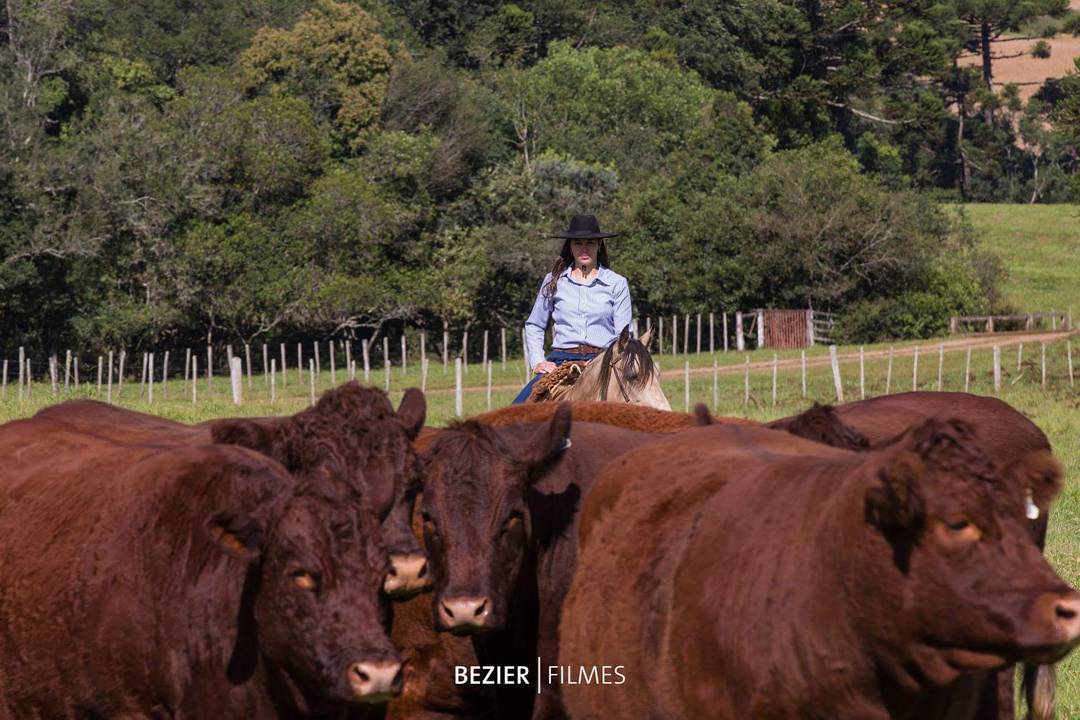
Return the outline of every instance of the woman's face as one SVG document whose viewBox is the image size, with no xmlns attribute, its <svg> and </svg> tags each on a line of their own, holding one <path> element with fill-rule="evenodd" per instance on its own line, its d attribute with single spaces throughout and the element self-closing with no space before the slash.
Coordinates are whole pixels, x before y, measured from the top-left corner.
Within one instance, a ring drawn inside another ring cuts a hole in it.
<svg viewBox="0 0 1080 720">
<path fill-rule="evenodd" d="M 599 241 L 595 239 L 586 239 L 578 240 L 576 239 L 571 241 L 571 251 L 576 266 L 591 269 L 596 267 Z"/>
</svg>

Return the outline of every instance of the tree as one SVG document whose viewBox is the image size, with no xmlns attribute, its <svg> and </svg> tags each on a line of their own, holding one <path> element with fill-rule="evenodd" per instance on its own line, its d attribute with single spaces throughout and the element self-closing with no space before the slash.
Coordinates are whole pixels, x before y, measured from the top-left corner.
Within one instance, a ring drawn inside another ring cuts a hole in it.
<svg viewBox="0 0 1080 720">
<path fill-rule="evenodd" d="M 371 16 L 357 6 L 330 0 L 317 0 L 313 8 L 303 14 L 291 29 L 261 28 L 255 36 L 250 47 L 240 55 L 240 65 L 249 88 L 275 94 L 290 94 L 302 97 L 310 103 L 318 116 L 332 122 L 346 150 L 355 151 L 362 147 L 364 139 L 374 127 L 385 95 L 392 62 L 391 47 L 379 33 Z"/>
</svg>

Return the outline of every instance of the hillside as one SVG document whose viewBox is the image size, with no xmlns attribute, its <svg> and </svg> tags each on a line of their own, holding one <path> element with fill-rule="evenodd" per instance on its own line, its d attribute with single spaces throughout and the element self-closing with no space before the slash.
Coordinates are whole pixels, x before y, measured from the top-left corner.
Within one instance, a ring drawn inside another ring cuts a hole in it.
<svg viewBox="0 0 1080 720">
<path fill-rule="evenodd" d="M 1003 287 L 1005 298 L 1021 310 L 1035 310 L 1063 309 L 1072 305 L 1075 311 L 1080 310 L 1080 207 L 1073 205 L 970 204 L 964 207 L 984 247 L 998 254 L 1005 262 L 1009 275 Z"/>
</svg>

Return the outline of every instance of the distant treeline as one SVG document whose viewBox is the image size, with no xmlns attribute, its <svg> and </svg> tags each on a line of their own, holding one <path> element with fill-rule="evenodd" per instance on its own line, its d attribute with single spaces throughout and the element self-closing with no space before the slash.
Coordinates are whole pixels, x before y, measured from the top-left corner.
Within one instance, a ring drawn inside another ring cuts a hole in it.
<svg viewBox="0 0 1080 720">
<path fill-rule="evenodd" d="M 940 207 L 941 200 L 1062 201 L 1079 197 L 1080 80 L 1053 81 L 1025 106 L 1014 92 L 991 93 L 992 55 L 977 68 L 960 68 L 956 60 L 1039 15 L 1059 16 L 1060 30 L 1076 28 L 1065 0 L 816 3 L 781 0 L 575 3 L 396 0 L 205 0 L 7 0 L 0 16 L 0 346 L 48 354 L 69 347 L 139 349 L 173 343 L 252 342 L 365 335 L 386 324 L 515 325 L 522 320 L 559 243 L 544 237 L 582 211 L 625 234 L 608 242 L 613 267 L 629 277 L 639 315 L 733 307 L 811 307 L 839 314 L 839 340 L 943 333 L 949 314 L 981 314 L 998 309 L 999 262 L 980 252 L 967 222 Z"/>
</svg>

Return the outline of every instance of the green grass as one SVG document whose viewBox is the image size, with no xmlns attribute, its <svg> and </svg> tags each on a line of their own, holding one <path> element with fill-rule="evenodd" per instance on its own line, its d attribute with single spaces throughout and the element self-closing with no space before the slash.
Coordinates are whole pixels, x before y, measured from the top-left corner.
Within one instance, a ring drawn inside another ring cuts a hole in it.
<svg viewBox="0 0 1080 720">
<path fill-rule="evenodd" d="M 1055 452 L 1066 468 L 1067 487 L 1053 511 L 1047 549 L 1049 560 L 1070 584 L 1080 587 L 1080 338 L 1072 337 L 1076 386 L 1069 387 L 1065 341 L 1047 345 L 1047 388 L 1042 388 L 1039 344 L 1025 344 L 1018 372 L 1016 344 L 1002 347 L 1002 398 L 1028 415 L 1048 434 Z M 730 370 L 719 374 L 714 397 L 712 372 L 691 376 L 689 403 L 706 402 L 716 414 L 766 420 L 802 411 L 812 400 L 836 401 L 830 366 L 808 367 L 806 398 L 802 396 L 800 371 L 797 367 L 779 370 L 775 405 L 773 401 L 771 368 L 751 371 L 749 401 L 744 401 L 744 371 L 729 372 L 750 357 L 753 362 L 772 361 L 772 350 L 716 354 L 718 366 Z M 190 391 L 181 380 L 171 380 L 165 390 L 159 382 L 152 405 L 137 383 L 126 382 L 121 392 L 114 384 L 114 401 L 126 407 L 191 423 L 222 416 L 288 414 L 304 409 L 311 399 L 308 373 L 301 378 L 292 368 L 284 392 L 278 379 L 276 402 L 271 403 L 266 378 L 255 376 L 251 391 L 244 380 L 245 403 L 238 407 L 231 402 L 226 378 L 216 376 L 209 390 L 205 376 L 199 379 L 198 403 L 192 403 Z M 31 415 L 39 409 L 67 397 L 96 397 L 96 387 L 86 385 L 54 399 L 48 384 L 34 383 L 31 399 L 17 400 L 17 389 L 10 382 L 0 403 L 0 422 Z M 428 382 L 428 424 L 441 425 L 453 417 L 453 370 L 432 362 Z M 1080 652 L 1075 652 L 1059 668 L 1058 718 L 1080 718 Z M 525 377 L 521 358 L 508 361 L 505 371 L 497 361 L 493 370 L 493 384 L 509 386 L 492 394 L 493 407 L 508 405 Z M 973 350 L 968 389 L 977 394 L 993 394 L 993 354 L 990 348 Z M 465 377 L 464 407 L 466 416 L 486 410 L 485 372 L 476 364 Z M 934 342 L 920 343 L 919 370 L 915 386 L 924 391 L 938 388 L 938 348 Z M 946 352 L 942 366 L 942 390 L 963 390 L 965 350 Z M 887 358 L 865 361 L 865 392 L 868 397 L 886 392 Z M 913 389 L 913 356 L 894 356 L 890 392 Z M 711 368 L 714 356 L 708 354 L 656 355 L 664 371 L 681 369 L 687 361 L 695 368 Z M 860 397 L 859 363 L 850 360 L 842 364 L 841 372 L 846 401 Z M 420 385 L 419 369 L 411 365 L 407 373 L 391 369 L 391 397 L 396 404 L 404 387 Z M 663 380 L 664 389 L 675 410 L 685 409 L 685 390 L 681 373 Z M 318 376 L 317 393 L 330 387 L 330 373 L 324 369 Z M 381 386 L 386 378 L 383 368 L 376 368 L 369 379 Z M 808 350 L 808 359 L 828 354 L 824 346 Z M 775 353 L 779 359 L 799 358 L 799 350 Z M 840 347 L 840 353 L 857 352 L 858 348 Z M 873 346 L 866 351 L 887 350 L 889 346 Z M 896 343 L 898 351 L 916 343 Z M 345 373 L 337 373 L 338 383 L 345 380 Z"/>
<path fill-rule="evenodd" d="M 1080 286 L 1080 206 L 1070 205 L 969 204 L 963 207 L 974 226 L 982 247 L 999 255 L 1010 273 L 1003 287 L 1005 300 L 1022 311 L 1063 310 L 1074 304 L 1074 312 L 1080 311 L 1077 297 Z"/>
</svg>

